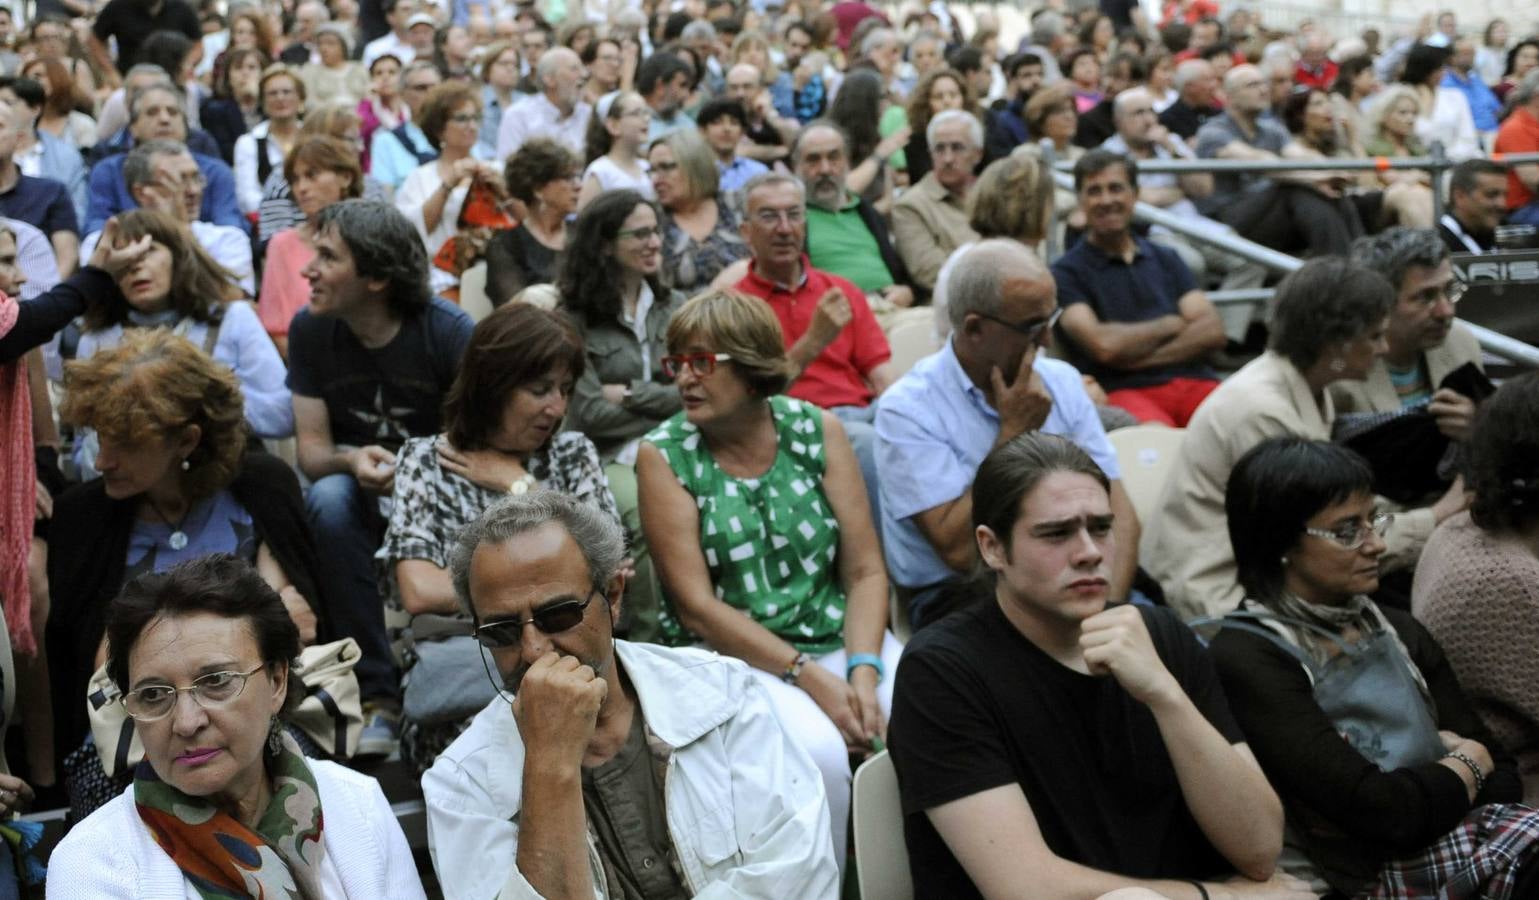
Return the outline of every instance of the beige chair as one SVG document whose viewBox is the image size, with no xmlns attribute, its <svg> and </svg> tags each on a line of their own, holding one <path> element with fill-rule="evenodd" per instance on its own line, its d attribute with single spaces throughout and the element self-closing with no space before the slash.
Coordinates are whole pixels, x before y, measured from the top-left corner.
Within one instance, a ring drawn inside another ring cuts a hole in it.
<svg viewBox="0 0 1539 900">
<path fill-rule="evenodd" d="M 903 818 L 895 770 L 889 753 L 884 751 L 867 760 L 854 774 L 852 799 L 854 846 L 860 896 L 866 900 L 912 900 L 913 892 L 903 828 Z"/>
<path fill-rule="evenodd" d="M 1142 524 L 1147 527 L 1156 510 L 1164 484 L 1179 457 L 1185 430 L 1156 425 L 1140 425 L 1109 431 L 1108 437 L 1117 454 L 1122 476 L 1122 483 Z"/>
<path fill-rule="evenodd" d="M 891 361 L 899 376 L 908 371 L 918 360 L 941 349 L 934 332 L 933 318 L 928 315 L 905 317 L 895 324 L 887 333 L 892 356 Z M 926 307 L 922 312 L 929 312 Z"/>
<path fill-rule="evenodd" d="M 493 306 L 486 292 L 487 278 L 487 263 L 482 259 L 461 273 L 460 286 L 459 305 L 475 322 L 479 322 L 493 311 Z"/>
</svg>

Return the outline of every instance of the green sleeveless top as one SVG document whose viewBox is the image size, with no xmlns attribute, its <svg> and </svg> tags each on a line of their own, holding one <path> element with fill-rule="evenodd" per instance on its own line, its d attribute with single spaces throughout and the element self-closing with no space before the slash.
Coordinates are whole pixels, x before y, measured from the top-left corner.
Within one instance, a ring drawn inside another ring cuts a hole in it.
<svg viewBox="0 0 1539 900">
<path fill-rule="evenodd" d="M 820 408 L 779 394 L 769 399 L 778 441 L 777 456 L 768 471 L 758 478 L 740 479 L 723 472 L 711 455 L 698 428 L 679 413 L 660 425 L 644 438 L 660 451 L 686 490 L 695 498 L 699 511 L 699 539 L 716 595 L 803 652 L 818 656 L 841 648 L 846 601 L 838 573 L 839 526 L 822 486 L 826 463 Z M 660 643 L 675 645 L 699 642 L 680 622 L 667 595 L 659 615 Z"/>
</svg>

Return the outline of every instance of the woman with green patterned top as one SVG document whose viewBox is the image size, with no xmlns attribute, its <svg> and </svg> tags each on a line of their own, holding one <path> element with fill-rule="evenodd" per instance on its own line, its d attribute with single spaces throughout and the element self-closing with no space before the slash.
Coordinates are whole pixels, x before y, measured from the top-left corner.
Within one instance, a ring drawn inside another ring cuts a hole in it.
<svg viewBox="0 0 1539 900">
<path fill-rule="evenodd" d="M 685 302 L 670 322 L 663 366 L 678 386 L 685 410 L 654 429 L 640 446 L 637 468 L 642 524 L 666 596 L 659 620 L 665 644 L 701 643 L 752 665 L 784 725 L 811 755 L 824 777 L 834 829 L 834 847 L 842 866 L 850 791 L 849 753 L 869 753 L 884 739 L 895 668 L 902 646 L 886 629 L 888 583 L 859 468 L 844 429 L 831 413 L 781 394 L 793 373 L 776 316 L 764 302 L 731 291 L 710 291 Z"/>
</svg>

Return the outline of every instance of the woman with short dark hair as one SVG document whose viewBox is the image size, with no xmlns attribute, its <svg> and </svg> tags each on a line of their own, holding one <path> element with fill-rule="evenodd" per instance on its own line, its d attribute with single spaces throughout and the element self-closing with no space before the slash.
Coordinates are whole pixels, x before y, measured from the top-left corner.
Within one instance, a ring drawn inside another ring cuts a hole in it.
<svg viewBox="0 0 1539 900">
<path fill-rule="evenodd" d="M 1280 436 L 1255 445 L 1236 462 L 1227 483 L 1225 507 L 1238 578 L 1247 596 L 1211 642 L 1213 657 L 1232 711 L 1257 759 L 1283 801 L 1290 827 L 1282 867 L 1320 891 L 1356 897 L 1442 896 L 1510 898 L 1530 896 L 1538 878 L 1539 812 L 1514 804 L 1522 794 L 1516 766 L 1483 726 L 1437 641 L 1408 613 L 1374 603 L 1390 517 L 1378 510 L 1369 465 L 1353 452 L 1325 441 Z"/>
<path fill-rule="evenodd" d="M 568 217 L 575 211 L 580 190 L 581 171 L 577 157 L 561 144 L 548 138 L 535 138 L 524 143 L 508 160 L 505 167 L 504 180 L 508 194 L 524 204 L 527 213 L 516 227 L 498 231 L 487 244 L 487 295 L 494 306 L 502 306 L 527 286 L 554 282 L 558 273 L 558 256 L 567 247 Z"/>
<path fill-rule="evenodd" d="M 107 669 L 145 751 L 127 789 L 75 827 L 49 858 L 48 889 L 60 895 L 104 898 L 206 896 L 240 896 L 417 900 L 425 896 L 402 830 L 376 781 L 333 763 L 307 759 L 283 726 L 304 695 L 304 685 L 292 671 L 301 641 L 280 597 L 256 570 L 238 558 L 221 553 L 131 580 L 112 604 L 107 623 Z"/>
<path fill-rule="evenodd" d="M 413 616 L 413 633 L 426 635 L 428 622 L 468 622 L 456 598 L 447 568 L 454 535 L 500 497 L 541 488 L 565 492 L 619 520 L 594 444 L 578 431 L 562 430 L 568 400 L 585 367 L 582 339 L 563 316 L 517 302 L 497 309 L 476 325 L 444 404 L 444 434 L 406 440 L 397 454 L 393 505 L 385 538 L 377 557 L 387 602 Z M 403 755 L 420 773 L 469 725 L 470 715 L 431 722 L 413 720 L 412 661 L 405 672 L 408 693 L 400 736 Z"/>
</svg>

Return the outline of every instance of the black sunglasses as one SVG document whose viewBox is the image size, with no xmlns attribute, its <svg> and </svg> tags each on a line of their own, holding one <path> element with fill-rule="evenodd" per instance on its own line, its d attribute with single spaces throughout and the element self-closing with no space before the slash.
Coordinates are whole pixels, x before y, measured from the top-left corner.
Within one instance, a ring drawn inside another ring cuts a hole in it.
<svg viewBox="0 0 1539 900">
<path fill-rule="evenodd" d="M 553 635 L 566 631 L 578 625 L 584 617 L 586 609 L 595 595 L 603 593 L 602 589 L 594 587 L 584 599 L 563 601 L 536 610 L 526 618 L 515 616 L 485 623 L 476 627 L 474 633 L 479 643 L 490 649 L 501 649 L 517 645 L 521 639 L 526 623 L 530 621 L 544 634 Z"/>
</svg>

